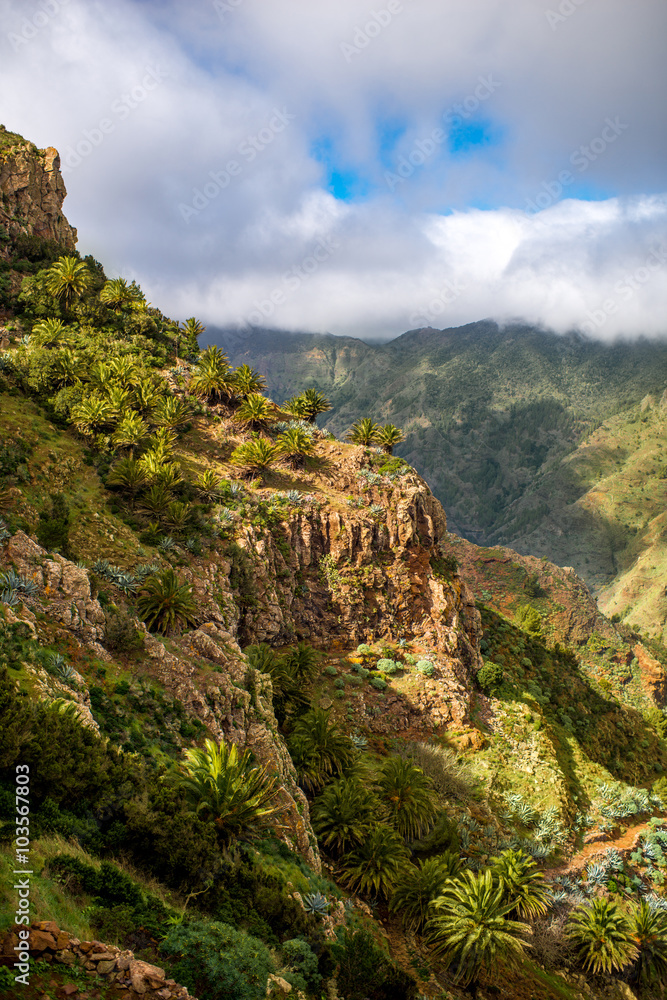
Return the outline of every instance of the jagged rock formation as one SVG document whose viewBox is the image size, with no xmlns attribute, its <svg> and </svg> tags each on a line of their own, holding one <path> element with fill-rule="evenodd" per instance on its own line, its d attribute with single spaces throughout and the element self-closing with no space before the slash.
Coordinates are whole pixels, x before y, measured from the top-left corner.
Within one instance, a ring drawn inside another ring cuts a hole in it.
<svg viewBox="0 0 667 1000">
<path fill-rule="evenodd" d="M 0 223 L 13 237 L 20 234 L 33 235 L 60 243 L 67 249 L 74 249 L 77 238 L 76 229 L 70 226 L 62 211 L 66 190 L 60 170 L 60 156 L 53 146 L 40 151 L 31 143 L 23 141 L 11 142 L 13 135 L 0 125 Z"/>
<path fill-rule="evenodd" d="M 180 639 L 178 645 L 181 656 L 169 652 L 164 643 L 147 632 L 143 623 L 135 622 L 145 635 L 146 652 L 155 675 L 169 693 L 180 700 L 186 712 L 204 723 L 211 736 L 250 746 L 259 762 L 280 778 L 279 804 L 282 808 L 281 823 L 285 839 L 319 872 L 320 865 L 315 836 L 310 825 L 307 799 L 297 784 L 296 772 L 278 729 L 272 707 L 271 678 L 249 668 L 234 636 L 212 621 Z M 2 564 L 12 563 L 17 571 L 36 583 L 39 589 L 39 597 L 25 599 L 21 612 L 5 611 L 7 622 L 25 621 L 34 633 L 38 633 L 38 623 L 32 607 L 46 613 L 48 620 L 64 627 L 75 641 L 105 656 L 104 639 L 105 614 L 98 600 L 92 597 L 87 571 L 58 555 L 49 558 L 48 553 L 20 530 L 8 540 L 1 558 Z M 83 685 L 83 694 L 58 681 L 39 668 L 33 667 L 36 683 L 44 696 L 65 698 L 76 703 L 83 722 L 96 727 L 90 711 L 90 701 Z M 196 661 L 201 658 L 225 668 L 211 676 L 200 668 Z"/>
</svg>

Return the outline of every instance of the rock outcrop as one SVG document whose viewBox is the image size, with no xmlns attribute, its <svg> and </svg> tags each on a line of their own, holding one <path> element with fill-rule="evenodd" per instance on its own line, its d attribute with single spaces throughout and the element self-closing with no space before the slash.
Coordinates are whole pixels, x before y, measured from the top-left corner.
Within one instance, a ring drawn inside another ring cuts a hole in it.
<svg viewBox="0 0 667 1000">
<path fill-rule="evenodd" d="M 74 249 L 77 238 L 76 229 L 70 226 L 62 211 L 66 190 L 60 170 L 60 156 L 53 146 L 40 151 L 33 143 L 22 141 L 10 144 L 1 140 L 10 134 L 0 125 L 0 224 L 14 237 L 20 234 L 33 235 L 60 243 L 67 249 Z"/>
<path fill-rule="evenodd" d="M 71 967 L 80 966 L 91 976 L 110 986 L 114 985 L 126 998 L 141 998 L 145 1000 L 193 1000 L 187 988 L 166 977 L 163 969 L 135 958 L 134 953 L 96 940 L 83 941 L 60 929 L 54 921 L 40 921 L 31 925 L 28 934 L 26 949 L 23 943 L 25 939 L 18 936 L 25 933 L 25 929 L 15 924 L 2 938 L 0 950 L 0 965 L 12 969 L 23 953 L 29 952 L 31 962 L 40 961 L 46 965 Z"/>
</svg>

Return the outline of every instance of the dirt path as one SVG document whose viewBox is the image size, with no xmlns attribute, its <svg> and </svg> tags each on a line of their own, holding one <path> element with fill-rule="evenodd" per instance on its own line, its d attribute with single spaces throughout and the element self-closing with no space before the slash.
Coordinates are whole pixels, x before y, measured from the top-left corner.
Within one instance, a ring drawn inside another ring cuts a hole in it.
<svg viewBox="0 0 667 1000">
<path fill-rule="evenodd" d="M 607 850 L 615 848 L 620 853 L 629 852 L 635 849 L 642 834 L 650 829 L 649 823 L 645 822 L 629 828 L 626 833 L 614 839 L 589 843 L 566 863 L 560 866 L 543 870 L 544 877 L 552 877 L 581 871 L 592 858 L 603 855 Z M 666 817 L 655 817 L 662 819 Z"/>
</svg>

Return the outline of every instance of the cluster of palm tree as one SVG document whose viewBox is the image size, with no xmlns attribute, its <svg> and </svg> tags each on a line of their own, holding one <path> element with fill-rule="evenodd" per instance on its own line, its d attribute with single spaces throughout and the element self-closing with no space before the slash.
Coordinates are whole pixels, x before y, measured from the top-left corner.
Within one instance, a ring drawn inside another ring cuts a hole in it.
<svg viewBox="0 0 667 1000">
<path fill-rule="evenodd" d="M 366 417 L 359 420 L 353 425 L 347 436 L 347 440 L 355 444 L 366 446 L 378 445 L 389 455 L 392 455 L 395 446 L 405 440 L 403 432 L 397 427 L 390 423 L 383 425 L 378 424 Z"/>
<path fill-rule="evenodd" d="M 279 725 L 283 726 L 305 712 L 311 707 L 307 694 L 307 686 L 318 673 L 320 656 L 311 646 L 304 642 L 299 642 L 296 647 L 292 647 L 282 654 L 277 653 L 268 644 L 263 643 L 247 647 L 244 652 L 251 667 L 269 675 L 272 681 L 272 696 L 274 712 Z"/>
</svg>

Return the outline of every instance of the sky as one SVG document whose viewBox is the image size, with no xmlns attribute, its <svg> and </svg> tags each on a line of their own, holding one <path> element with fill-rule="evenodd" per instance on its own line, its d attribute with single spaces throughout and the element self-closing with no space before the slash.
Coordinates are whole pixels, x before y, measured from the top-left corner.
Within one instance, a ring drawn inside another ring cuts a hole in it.
<svg viewBox="0 0 667 1000">
<path fill-rule="evenodd" d="M 177 320 L 194 315 L 209 325 L 282 328 L 386 339 L 419 327 L 447 328 L 486 318 L 534 323 L 561 333 L 573 330 L 605 340 L 667 334 L 667 59 L 667 5 L 661 0 L 262 0 L 0 0 L 0 122 L 41 146 L 58 148 L 68 192 L 64 213 L 79 232 L 79 249 L 102 261 L 108 274 L 138 280 L 152 303 Z"/>
</svg>

